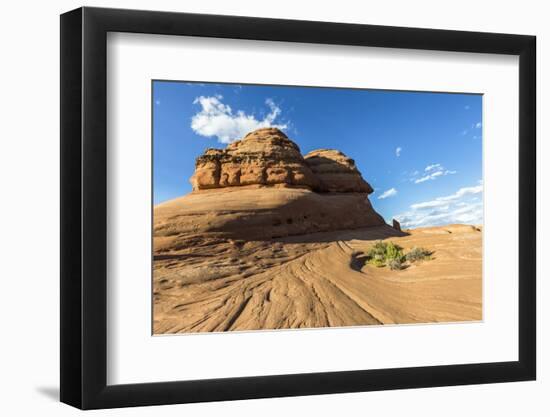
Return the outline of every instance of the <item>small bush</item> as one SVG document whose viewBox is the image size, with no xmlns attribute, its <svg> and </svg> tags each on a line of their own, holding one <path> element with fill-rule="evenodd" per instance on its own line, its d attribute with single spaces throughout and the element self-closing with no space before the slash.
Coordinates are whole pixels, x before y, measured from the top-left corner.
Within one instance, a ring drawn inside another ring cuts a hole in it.
<svg viewBox="0 0 550 417">
<path fill-rule="evenodd" d="M 366 254 L 367 261 L 368 263 L 378 267 L 382 267 L 385 266 L 385 259 L 386 245 L 384 242 L 378 241 L 370 248 Z"/>
<path fill-rule="evenodd" d="M 429 259 L 431 257 L 432 253 L 433 252 L 426 250 L 428 249 L 414 247 L 410 252 L 406 254 L 406 260 L 412 263 L 421 260 Z"/>
<path fill-rule="evenodd" d="M 383 254 L 375 254 L 369 262 L 375 266 L 380 267 L 384 267 L 385 265 L 385 258 Z"/>
<path fill-rule="evenodd" d="M 378 267 L 388 266 L 392 270 L 401 270 L 407 267 L 406 263 L 412 263 L 421 260 L 426 260 L 431 259 L 432 252 L 425 249 L 416 247 L 406 254 L 403 253 L 403 248 L 392 242 L 387 242 L 377 241 L 368 251 L 366 254 L 366 259 L 369 264 Z"/>
<path fill-rule="evenodd" d="M 386 259 L 391 260 L 396 260 L 400 262 L 403 258 L 402 248 L 400 246 L 396 245 L 392 242 L 388 242 L 386 246 L 386 252 L 385 250 Z"/>
<path fill-rule="evenodd" d="M 387 265 L 389 261 L 395 260 L 401 263 L 404 261 L 404 256 L 401 247 L 397 245 L 392 242 L 387 242 L 378 241 L 370 248 L 366 255 L 367 257 L 368 263 L 378 267 L 383 267 Z"/>
<path fill-rule="evenodd" d="M 367 256 L 374 258 L 376 255 L 380 255 L 384 257 L 385 257 L 387 244 L 381 241 L 378 241 L 371 247 L 367 253 Z"/>
<path fill-rule="evenodd" d="M 405 267 L 400 259 L 393 259 L 388 262 L 388 265 L 391 270 L 400 270 L 404 268 Z"/>
</svg>

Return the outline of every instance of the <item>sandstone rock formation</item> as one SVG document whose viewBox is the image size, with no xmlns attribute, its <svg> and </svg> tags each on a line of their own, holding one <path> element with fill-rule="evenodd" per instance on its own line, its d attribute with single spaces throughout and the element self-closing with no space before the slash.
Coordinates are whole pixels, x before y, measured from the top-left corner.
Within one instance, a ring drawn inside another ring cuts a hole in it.
<svg viewBox="0 0 550 417">
<path fill-rule="evenodd" d="M 392 219 L 392 226 L 395 230 L 399 231 L 403 230 L 401 228 L 401 226 L 399 221 L 395 219 Z"/>
<path fill-rule="evenodd" d="M 242 139 L 228 145 L 226 149 L 209 149 L 196 160 L 196 169 L 191 181 L 194 190 L 199 190 L 234 186 L 283 184 L 293 186 L 301 186 L 313 189 L 318 187 L 319 183 L 302 156 L 299 147 L 277 128 L 264 128 L 251 132 Z"/>
<path fill-rule="evenodd" d="M 362 325 L 477 321 L 482 320 L 482 234 L 474 228 L 462 227 L 450 233 L 443 227 L 413 230 L 409 234 L 399 233 L 388 225 L 354 230 L 345 230 L 266 241 L 219 239 L 202 236 L 190 237 L 187 241 L 175 236 L 161 237 L 155 233 L 153 285 L 153 333 L 158 334 L 304 328 L 335 327 Z M 375 242 L 384 239 L 391 241 L 409 251 L 416 247 L 435 248 L 436 254 L 432 261 L 418 263 L 404 270 L 381 268 L 365 263 L 365 255 Z M 282 189 L 286 191 L 307 192 L 302 189 Z M 209 191 L 205 195 L 224 194 Z M 231 188 L 229 194 L 239 194 Z M 264 188 L 269 193 L 277 190 Z"/>
<path fill-rule="evenodd" d="M 384 219 L 375 211 L 366 195 L 359 193 L 318 193 L 305 188 L 245 186 L 241 187 L 230 187 L 194 192 L 187 195 L 155 206 L 154 217 L 154 235 L 165 243 L 156 245 L 157 250 L 166 244 L 168 248 L 178 247 L 191 236 L 203 236 L 249 240 L 265 240 L 330 231 L 385 225 Z"/>
<path fill-rule="evenodd" d="M 263 128 L 250 133 L 242 139 L 230 144 L 224 149 L 209 149 L 202 155 L 197 158 L 195 172 L 191 179 L 193 190 L 199 190 L 237 186 L 256 185 L 281 185 L 299 187 L 305 187 L 318 192 L 339 192 L 372 193 L 373 189 L 362 177 L 353 160 L 337 150 L 324 149 L 312 151 L 303 157 L 298 146 L 277 128 Z"/>
<path fill-rule="evenodd" d="M 355 165 L 355 161 L 337 150 L 327 149 L 320 149 L 308 153 L 305 157 L 306 162 L 319 181 L 319 185 L 318 190 L 324 192 L 350 192 L 365 193 L 369 194 L 373 192 L 372 188 L 362 177 Z"/>
<path fill-rule="evenodd" d="M 224 149 L 209 149 L 197 158 L 195 172 L 191 179 L 193 190 L 189 195 L 155 206 L 155 235 L 162 238 L 170 246 L 182 236 L 201 235 L 250 240 L 261 240 L 323 232 L 385 225 L 383 218 L 374 210 L 368 198 L 373 189 L 362 177 L 353 160 L 339 151 L 324 149 L 310 152 L 305 158 L 301 155 L 299 147 L 282 132 L 275 128 L 265 128 L 251 132 L 242 139 L 230 144 Z"/>
</svg>

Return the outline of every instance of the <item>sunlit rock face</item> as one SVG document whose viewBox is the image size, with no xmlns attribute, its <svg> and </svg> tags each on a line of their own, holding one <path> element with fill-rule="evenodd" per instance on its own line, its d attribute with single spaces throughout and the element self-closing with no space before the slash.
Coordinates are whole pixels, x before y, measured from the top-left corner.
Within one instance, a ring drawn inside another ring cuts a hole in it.
<svg viewBox="0 0 550 417">
<path fill-rule="evenodd" d="M 207 149 L 204 154 L 197 158 L 195 172 L 191 179 L 193 190 L 199 190 L 237 186 L 258 185 L 283 185 L 308 188 L 318 192 L 339 192 L 372 193 L 373 189 L 363 178 L 355 165 L 355 161 L 336 149 L 321 149 L 312 151 L 303 157 L 298 146 L 277 128 L 262 128 L 249 133 L 245 137 L 230 144 L 224 149 Z"/>
<path fill-rule="evenodd" d="M 275 128 L 264 128 L 251 132 L 242 139 L 229 144 L 225 149 L 209 149 L 196 160 L 195 172 L 191 179 L 193 190 L 197 190 L 250 185 L 284 185 L 317 189 L 320 184 L 301 154 L 298 146 L 281 131 Z"/>
</svg>

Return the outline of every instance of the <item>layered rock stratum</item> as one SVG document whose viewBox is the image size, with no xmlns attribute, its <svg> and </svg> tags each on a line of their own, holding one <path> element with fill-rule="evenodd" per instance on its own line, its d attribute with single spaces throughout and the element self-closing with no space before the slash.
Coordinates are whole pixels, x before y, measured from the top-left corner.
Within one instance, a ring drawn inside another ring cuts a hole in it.
<svg viewBox="0 0 550 417">
<path fill-rule="evenodd" d="M 370 203 L 368 195 L 374 191 L 358 170 L 353 159 L 337 150 L 319 149 L 302 156 L 299 146 L 278 129 L 268 128 L 254 131 L 223 149 L 209 149 L 197 158 L 191 194 L 154 206 L 153 273 L 153 330 L 154 334 L 246 330 L 284 329 L 477 320 L 481 319 L 481 235 L 479 227 L 455 226 L 402 232 L 386 224 Z M 434 259 L 429 262 L 416 264 L 402 271 L 374 267 L 365 263 L 365 254 L 377 240 L 391 240 L 407 249 L 422 246 L 434 251 Z"/>
<path fill-rule="evenodd" d="M 250 133 L 243 138 L 230 144 L 224 149 L 207 149 L 204 154 L 197 158 L 195 172 L 191 179 L 193 190 L 200 190 L 249 185 L 282 185 L 307 188 L 314 191 L 344 193 L 350 192 L 371 194 L 374 190 L 363 178 L 352 159 L 337 150 L 325 149 L 314 150 L 303 157 L 298 146 L 277 128 L 263 128 Z"/>
<path fill-rule="evenodd" d="M 202 155 L 197 158 L 195 172 L 191 179 L 193 190 L 199 190 L 237 186 L 258 185 L 274 185 L 281 184 L 306 187 L 310 189 L 317 189 L 319 185 L 318 180 L 302 156 L 299 147 L 277 128 L 265 128 L 251 132 L 242 139 L 229 144 L 225 149 L 209 149 Z"/>
</svg>

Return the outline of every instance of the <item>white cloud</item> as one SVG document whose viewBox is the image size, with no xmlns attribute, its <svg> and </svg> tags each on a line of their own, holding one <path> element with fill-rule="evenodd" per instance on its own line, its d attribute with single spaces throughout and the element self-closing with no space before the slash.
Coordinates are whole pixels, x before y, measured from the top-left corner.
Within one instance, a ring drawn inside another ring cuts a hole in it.
<svg viewBox="0 0 550 417">
<path fill-rule="evenodd" d="M 469 187 L 460 188 L 457 192 L 451 195 L 443 197 L 439 197 L 438 200 L 444 201 L 448 201 L 457 200 L 465 196 L 465 195 L 474 194 L 478 194 L 483 192 L 483 185 L 480 184 L 480 185 Z"/>
<path fill-rule="evenodd" d="M 433 200 L 412 204 L 409 211 L 395 216 L 403 227 L 411 228 L 442 225 L 455 223 L 470 224 L 480 224 L 483 220 L 483 205 L 481 199 L 476 197 L 475 200 L 470 199 L 471 195 L 480 195 L 483 191 L 483 185 L 461 188 L 454 193 L 450 195 L 438 197 Z"/>
<path fill-rule="evenodd" d="M 420 178 L 414 180 L 415 184 L 421 183 L 429 180 L 433 180 L 442 175 L 444 175 L 444 172 L 442 171 L 436 171 Z"/>
<path fill-rule="evenodd" d="M 441 167 L 441 164 L 437 163 L 436 164 L 428 165 L 425 169 L 426 172 L 428 172 Z"/>
<path fill-rule="evenodd" d="M 475 125 L 475 128 L 480 129 L 482 127 L 482 123 L 481 122 L 477 122 Z"/>
<path fill-rule="evenodd" d="M 446 170 L 440 163 L 435 163 L 437 164 L 432 164 L 427 166 L 424 170 L 425 175 L 419 178 L 414 178 L 410 180 L 417 184 L 422 183 L 430 180 L 434 180 L 441 176 L 452 175 L 457 173 L 457 171 L 450 170 Z"/>
<path fill-rule="evenodd" d="M 387 190 L 378 197 L 378 199 L 383 199 L 394 196 L 397 194 L 397 190 L 395 188 L 391 188 Z"/>
<path fill-rule="evenodd" d="M 424 182 L 430 179 L 430 177 L 429 176 L 425 176 L 420 178 L 415 178 L 411 179 L 411 182 L 414 182 L 416 184 Z"/>
<path fill-rule="evenodd" d="M 415 210 L 427 208 L 441 207 L 446 205 L 449 204 L 445 201 L 439 200 L 435 199 L 437 200 L 428 201 L 420 203 L 416 203 L 410 206 L 411 209 Z"/>
<path fill-rule="evenodd" d="M 400 156 L 402 149 L 401 147 L 397 147 L 395 150 L 395 153 L 396 157 L 400 157 Z"/>
<path fill-rule="evenodd" d="M 266 127 L 276 127 L 283 130 L 287 128 L 288 124 L 276 124 L 275 121 L 281 114 L 281 109 L 276 105 L 272 99 L 266 99 L 265 103 L 269 108 L 270 111 L 263 119 L 259 120 L 252 114 L 247 114 L 240 110 L 234 113 L 229 105 L 222 103 L 223 98 L 220 94 L 215 96 L 200 96 L 195 99 L 193 103 L 201 105 L 201 110 L 192 117 L 191 122 L 191 127 L 193 131 L 199 135 L 207 137 L 216 137 L 220 143 L 230 143 L 242 137 L 253 130 Z"/>
</svg>

